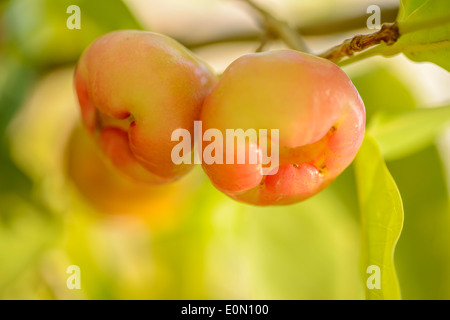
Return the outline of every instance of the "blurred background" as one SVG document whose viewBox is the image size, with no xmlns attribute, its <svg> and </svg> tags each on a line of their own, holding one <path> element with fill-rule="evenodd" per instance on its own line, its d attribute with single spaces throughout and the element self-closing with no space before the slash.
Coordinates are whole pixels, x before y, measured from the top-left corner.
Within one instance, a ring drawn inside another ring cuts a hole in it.
<svg viewBox="0 0 450 320">
<path fill-rule="evenodd" d="M 258 49 L 261 33 L 258 15 L 239 0 L 11 0 L 0 2 L 0 299 L 364 299 L 365 279 L 361 271 L 360 215 L 352 165 L 328 188 L 311 199 L 292 206 L 261 208 L 237 203 L 216 190 L 199 167 L 175 184 L 161 187 L 141 187 L 117 173 L 97 150 L 81 126 L 72 81 L 74 67 L 82 51 L 100 35 L 116 29 L 142 29 L 163 33 L 176 39 L 194 51 L 220 74 L 235 58 Z M 395 261 L 403 299 L 450 299 L 450 218 L 448 182 L 450 178 L 450 133 L 444 132 L 436 138 L 421 144 L 402 155 L 385 159 L 402 195 L 405 214 L 404 228 L 395 252 Z M 391 58 L 371 58 L 344 68 L 360 92 L 367 110 L 368 123 L 381 112 L 397 112 L 446 104 L 450 101 L 450 74 L 431 63 L 414 63 L 401 56 Z M 302 32 L 312 52 L 319 53 L 358 33 L 374 32 L 366 28 L 367 6 L 376 4 L 381 7 L 381 22 L 394 22 L 399 6 L 398 1 L 324 0 L 268 0 L 257 2 Z M 72 265 L 80 266 L 81 290 L 68 290 L 66 269 Z M 65 11 L 72 4 L 81 8 L 81 29 L 68 30 L 65 23 L 71 14 Z M 265 49 L 283 48 L 282 43 L 273 40 Z"/>
</svg>

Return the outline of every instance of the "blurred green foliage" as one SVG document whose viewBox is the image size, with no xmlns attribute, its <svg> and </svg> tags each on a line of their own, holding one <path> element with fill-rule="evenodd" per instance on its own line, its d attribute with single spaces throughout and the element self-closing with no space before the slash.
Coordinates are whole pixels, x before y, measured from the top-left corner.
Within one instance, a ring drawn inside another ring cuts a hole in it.
<svg viewBox="0 0 450 320">
<path fill-rule="evenodd" d="M 440 132 L 442 132 L 443 128 L 450 123 L 450 106 L 442 106 L 434 108 L 423 108 L 407 112 L 401 112 L 397 113 L 392 111 L 380 112 L 372 123 L 368 130 L 376 139 L 380 145 L 381 149 L 386 160 L 393 160 L 405 157 L 420 150 L 425 147 L 429 146 Z"/>
<path fill-rule="evenodd" d="M 395 254 L 395 259 L 403 299 L 450 299 L 450 278 L 448 272 L 450 265 L 450 213 L 448 185 L 445 176 L 445 172 L 441 157 L 435 145 L 431 145 L 419 152 L 404 158 L 389 162 L 388 166 L 397 184 L 402 196 L 405 214 L 404 227 Z"/>
<path fill-rule="evenodd" d="M 384 156 L 391 159 L 386 163 L 401 193 L 404 210 L 404 226 L 395 253 L 395 263 L 403 299 L 449 299 L 448 286 L 449 277 L 446 272 L 450 258 L 449 242 L 450 228 L 450 214 L 448 185 L 445 176 L 444 165 L 434 141 L 443 123 L 449 123 L 448 108 L 433 108 L 419 109 L 411 87 L 388 67 L 366 63 L 368 66 L 363 73 L 357 73 L 352 79 L 366 105 L 369 132 L 378 125 L 380 130 L 388 130 L 379 119 L 384 117 L 406 123 L 406 126 L 387 122 L 391 132 L 378 142 L 394 146 Z M 416 116 L 422 121 L 410 121 L 411 115 Z M 405 135 L 413 135 L 414 140 Z"/>
<path fill-rule="evenodd" d="M 84 0 L 14 0 L 7 3 L 3 15 L 3 22 L 6 32 L 5 40 L 10 50 L 17 54 L 26 61 L 30 62 L 37 66 L 49 66 L 75 62 L 81 53 L 94 39 L 107 32 L 120 29 L 140 29 L 139 25 L 122 1 L 98 0 L 94 1 Z M 82 10 L 82 29 L 71 30 L 66 27 L 67 20 L 71 14 L 67 12 L 67 8 L 72 5 L 79 6 Z"/>
<path fill-rule="evenodd" d="M 376 141 L 370 135 L 366 135 L 365 139 L 354 162 L 361 210 L 362 252 L 363 270 L 372 275 L 376 279 L 376 272 L 381 272 L 378 282 L 372 278 L 367 280 L 366 291 L 366 298 L 371 299 L 392 300 L 401 298 L 398 282 L 393 260 L 395 247 L 400 236 L 403 226 L 404 214 L 401 196 L 395 182 L 388 169 Z M 372 270 L 373 266 L 378 269 Z"/>
<path fill-rule="evenodd" d="M 137 217 L 113 217 L 100 213 L 84 199 L 66 175 L 64 164 L 65 150 L 64 129 L 76 121 L 76 111 L 56 112 L 58 106 L 47 107 L 52 103 L 61 103 L 61 108 L 75 108 L 74 95 L 65 93 L 67 81 L 71 81 L 71 70 L 83 49 L 99 35 L 115 29 L 140 29 L 138 23 L 122 1 L 100 0 L 12 0 L 0 4 L 2 30 L 0 49 L 0 299 L 309 299 L 364 299 L 367 276 L 364 271 L 365 239 L 371 233 L 365 233 L 358 198 L 362 176 L 369 173 L 379 155 L 366 155 L 369 159 L 360 166 L 352 165 L 328 188 L 313 198 L 291 206 L 262 208 L 240 204 L 226 197 L 212 186 L 199 167 L 187 177 L 190 187 L 177 190 L 167 202 L 149 209 L 149 214 L 171 216 L 178 210 L 184 211 L 173 227 L 162 229 Z M 385 177 L 392 175 L 403 200 L 404 224 L 394 257 L 402 297 L 406 299 L 450 299 L 450 246 L 449 195 L 443 161 L 434 142 L 449 113 L 422 108 L 411 87 L 394 69 L 367 61 L 354 73 L 349 73 L 366 106 L 368 125 L 378 137 L 387 165 L 378 177 L 389 182 L 381 185 L 379 192 L 365 192 L 373 200 L 365 209 L 390 215 L 384 199 L 386 189 L 393 190 L 394 181 Z M 66 29 L 68 5 L 79 5 L 82 9 L 82 30 Z M 66 267 L 73 264 L 81 266 L 82 290 L 68 290 Z M 405 144 L 404 128 L 410 130 L 418 125 L 417 119 L 428 119 L 417 137 Z M 69 65 L 69 71 L 59 74 L 61 64 Z M 51 81 L 50 89 L 43 90 L 39 84 Z M 393 254 L 390 247 L 380 254 Z M 420 146 L 415 144 L 416 139 L 422 139 Z M 390 220 L 384 226 L 388 233 Z M 52 90 L 62 94 L 52 96 Z"/>
</svg>

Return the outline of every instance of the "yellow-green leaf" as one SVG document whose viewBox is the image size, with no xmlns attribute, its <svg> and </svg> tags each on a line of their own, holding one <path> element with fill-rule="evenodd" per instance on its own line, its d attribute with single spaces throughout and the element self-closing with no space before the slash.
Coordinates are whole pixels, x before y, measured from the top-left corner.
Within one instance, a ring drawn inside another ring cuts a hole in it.
<svg viewBox="0 0 450 320">
<path fill-rule="evenodd" d="M 397 42 L 393 47 L 393 51 L 401 51 L 410 59 L 417 62 L 432 62 L 450 71 L 450 41 L 450 1 L 436 0 L 402 0 L 399 14 L 397 19 L 401 36 Z"/>
<path fill-rule="evenodd" d="M 108 32 L 121 29 L 141 29 L 140 25 L 124 3 L 120 0 L 15 0 L 7 2 L 3 18 L 5 32 L 4 37 L 7 44 L 26 61 L 39 66 L 51 66 L 75 62 L 83 50 L 96 38 Z M 66 24 L 72 15 L 68 9 L 72 6 L 78 6 L 80 13 L 80 29 L 69 29 Z"/>
<path fill-rule="evenodd" d="M 390 160 L 401 158 L 420 150 L 429 145 L 433 142 L 436 136 L 446 125 L 450 123 L 450 106 L 444 106 L 435 108 L 423 108 L 404 112 L 390 113 L 380 111 L 370 124 L 368 130 L 378 143 L 385 159 Z"/>
</svg>

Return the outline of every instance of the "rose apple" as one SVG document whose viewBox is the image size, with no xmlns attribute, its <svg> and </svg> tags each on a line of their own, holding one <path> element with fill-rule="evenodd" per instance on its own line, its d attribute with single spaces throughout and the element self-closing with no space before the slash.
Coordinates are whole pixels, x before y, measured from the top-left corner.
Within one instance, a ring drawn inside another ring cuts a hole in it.
<svg viewBox="0 0 450 320">
<path fill-rule="evenodd" d="M 290 204 L 310 197 L 324 188 L 344 170 L 353 160 L 362 142 L 365 129 L 365 111 L 363 103 L 357 91 L 345 73 L 335 64 L 327 60 L 310 55 L 290 50 L 282 50 L 241 56 L 226 69 L 218 83 L 206 99 L 202 111 L 203 132 L 212 128 L 220 130 L 225 137 L 227 129 L 279 130 L 278 142 L 272 139 L 267 148 L 279 151 L 279 166 L 274 170 L 275 174 L 264 175 L 261 169 L 265 166 L 261 161 L 255 164 L 233 164 L 203 163 L 203 167 L 212 182 L 217 188 L 238 201 L 260 205 Z M 264 151 L 269 155 L 271 150 L 261 150 L 261 146 L 254 146 L 246 152 L 259 152 Z M 223 154 L 225 159 L 227 151 L 224 146 Z M 203 150 L 209 145 L 204 143 Z"/>
<path fill-rule="evenodd" d="M 171 135 L 174 130 L 180 128 L 193 131 L 194 121 L 199 118 L 201 107 L 204 99 L 216 82 L 216 78 L 209 68 L 179 43 L 168 37 L 155 33 L 129 30 L 113 32 L 105 35 L 93 42 L 81 56 L 75 72 L 75 86 L 85 126 L 97 137 L 104 151 L 118 168 L 136 180 L 157 184 L 173 181 L 184 175 L 192 167 L 188 165 L 175 165 L 171 160 L 171 151 L 176 142 L 171 142 Z"/>
</svg>

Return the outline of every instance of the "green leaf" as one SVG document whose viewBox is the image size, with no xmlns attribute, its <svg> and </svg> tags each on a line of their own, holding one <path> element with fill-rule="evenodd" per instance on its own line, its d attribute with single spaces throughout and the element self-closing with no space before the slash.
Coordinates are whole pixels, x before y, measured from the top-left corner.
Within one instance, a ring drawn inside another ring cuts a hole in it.
<svg viewBox="0 0 450 320">
<path fill-rule="evenodd" d="M 450 2 L 439 0 L 402 0 L 400 10 L 397 19 L 401 36 L 395 45 L 390 50 L 403 52 L 407 57 L 413 61 L 420 62 L 426 61 L 435 63 L 448 71 L 450 71 L 450 41 Z"/>
<path fill-rule="evenodd" d="M 361 213 L 363 279 L 367 279 L 366 288 L 366 297 L 371 300 L 382 299 L 400 299 L 400 290 L 393 259 L 395 247 L 401 233 L 403 222 L 403 210 L 401 197 L 394 180 L 386 166 L 376 142 L 367 135 L 355 161 L 355 169 Z M 380 268 L 376 271 L 371 275 L 367 273 L 371 265 Z M 369 284 L 377 284 L 377 275 L 379 287 L 369 288 Z M 372 283 L 372 276 L 376 277 Z"/>
<path fill-rule="evenodd" d="M 13 57 L 11 57 L 4 55 L 0 55 L 0 70 L 3 70 L 0 74 L 0 134 L 3 135 L 10 120 L 19 109 L 25 100 L 27 94 L 35 82 L 36 75 L 34 70 L 24 64 Z"/>
<path fill-rule="evenodd" d="M 435 108 L 423 108 L 410 111 L 393 113 L 383 112 L 378 113 L 376 118 L 369 125 L 368 131 L 376 140 L 379 144 L 382 153 L 386 160 L 391 160 L 401 158 L 418 151 L 431 144 L 434 140 L 437 134 L 443 129 L 445 125 L 450 123 L 450 106 L 444 106 Z"/>
</svg>

